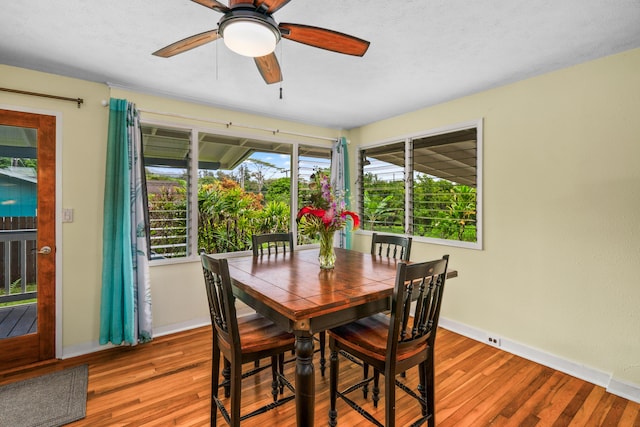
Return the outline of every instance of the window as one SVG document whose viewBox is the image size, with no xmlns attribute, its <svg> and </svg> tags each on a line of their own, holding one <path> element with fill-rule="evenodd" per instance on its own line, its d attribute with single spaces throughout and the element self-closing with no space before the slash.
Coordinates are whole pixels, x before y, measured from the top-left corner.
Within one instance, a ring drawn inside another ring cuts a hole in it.
<svg viewBox="0 0 640 427">
<path fill-rule="evenodd" d="M 311 176 L 315 170 L 321 170 L 330 176 L 332 148 L 328 147 L 300 146 L 298 158 L 297 201 L 298 207 L 302 207 L 308 201 L 309 187 L 311 180 Z M 317 238 L 314 240 L 307 236 L 298 234 L 298 244 L 318 242 Z"/>
<path fill-rule="evenodd" d="M 362 229 L 387 233 L 408 234 L 432 242 L 481 249 L 481 209 L 480 162 L 482 150 L 481 121 L 403 138 L 379 145 L 361 148 L 359 159 L 359 209 L 362 219 Z"/>
<path fill-rule="evenodd" d="M 191 132 L 187 130 L 142 126 L 143 140 L 143 152 L 147 184 L 148 208 L 149 217 L 150 255 L 151 260 L 186 257 L 191 254 L 190 245 L 189 220 L 191 211 L 190 202 L 190 169 L 191 157 L 190 142 Z"/>
<path fill-rule="evenodd" d="M 251 235 L 258 234 L 289 231 L 291 227 L 291 159 L 294 145 L 245 138 L 239 141 L 237 137 L 206 133 L 199 133 L 198 150 L 199 154 L 198 193 L 199 206 L 198 213 L 198 247 L 208 253 L 241 251 L 251 249 Z"/>
<path fill-rule="evenodd" d="M 144 155 L 147 183 L 151 252 L 151 260 L 183 259 L 195 256 L 201 251 L 211 253 L 250 250 L 252 234 L 296 230 L 295 219 L 298 203 L 304 193 L 310 175 L 315 167 L 330 170 L 332 147 L 328 144 L 309 144 L 252 138 L 200 130 L 196 128 L 179 128 L 145 121 L 142 125 Z"/>
<path fill-rule="evenodd" d="M 391 233 L 397 233 L 401 234 L 405 232 L 405 208 L 404 204 L 405 196 L 405 142 L 397 142 L 386 145 L 361 151 L 362 176 L 361 181 L 363 190 L 360 200 L 362 204 L 360 208 L 362 225 L 362 229 Z"/>
</svg>

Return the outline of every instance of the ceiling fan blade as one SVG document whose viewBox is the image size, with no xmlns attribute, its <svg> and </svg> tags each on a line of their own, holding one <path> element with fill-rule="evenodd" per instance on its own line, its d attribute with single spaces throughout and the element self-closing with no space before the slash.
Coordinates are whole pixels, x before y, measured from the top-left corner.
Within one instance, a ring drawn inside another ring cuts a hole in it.
<svg viewBox="0 0 640 427">
<path fill-rule="evenodd" d="M 169 45 L 153 53 L 156 56 L 167 58 L 203 45 L 213 41 L 219 38 L 218 30 L 216 29 L 191 36 Z"/>
<path fill-rule="evenodd" d="M 253 7 L 254 0 L 229 0 L 229 8 L 233 9 L 237 6 L 249 7 Z"/>
<path fill-rule="evenodd" d="M 257 8 L 263 5 L 267 8 L 267 13 L 272 14 L 290 2 L 290 0 L 254 0 L 254 4 L 256 8 Z"/>
<path fill-rule="evenodd" d="M 261 75 L 267 84 L 271 84 L 276 83 L 282 81 L 282 75 L 280 67 L 274 52 L 265 56 L 259 57 L 255 57 L 254 60 Z"/>
<path fill-rule="evenodd" d="M 217 11 L 222 13 L 226 13 L 230 10 L 228 7 L 221 3 L 215 0 L 191 0 L 199 4 Z"/>
<path fill-rule="evenodd" d="M 369 42 L 356 37 L 331 30 L 298 24 L 286 23 L 280 23 L 279 26 L 283 37 L 297 42 L 324 49 L 340 53 L 357 56 L 363 56 L 366 52 L 369 46 Z"/>
</svg>

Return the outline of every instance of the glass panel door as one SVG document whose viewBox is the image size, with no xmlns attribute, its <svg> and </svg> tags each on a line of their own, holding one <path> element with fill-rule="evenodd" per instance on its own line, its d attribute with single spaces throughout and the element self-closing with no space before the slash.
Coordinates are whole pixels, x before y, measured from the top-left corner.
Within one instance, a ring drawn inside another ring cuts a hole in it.
<svg viewBox="0 0 640 427">
<path fill-rule="evenodd" d="M 37 129 L 0 125 L 0 266 L 0 339 L 18 336 L 37 332 L 37 279 L 36 275 L 37 209 Z"/>
<path fill-rule="evenodd" d="M 55 358 L 55 322 L 56 316 L 55 293 L 56 259 L 55 255 L 56 155 L 56 116 L 38 114 L 0 109 L 0 366 L 6 369 Z"/>
</svg>

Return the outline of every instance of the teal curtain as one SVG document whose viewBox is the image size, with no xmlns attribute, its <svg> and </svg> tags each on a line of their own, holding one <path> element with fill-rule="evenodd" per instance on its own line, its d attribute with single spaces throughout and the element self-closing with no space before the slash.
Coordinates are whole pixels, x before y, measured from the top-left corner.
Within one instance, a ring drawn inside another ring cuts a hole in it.
<svg viewBox="0 0 640 427">
<path fill-rule="evenodd" d="M 139 120 L 139 113 L 133 104 L 124 100 L 111 98 L 110 102 L 104 201 L 102 285 L 100 323 L 100 344 L 112 343 L 118 345 L 122 344 L 135 345 L 152 339 L 151 297 L 150 290 L 148 256 L 148 239 L 146 215 L 146 189 L 142 151 L 142 141 Z"/>
<path fill-rule="evenodd" d="M 347 149 L 347 141 L 345 137 L 341 137 L 334 143 L 332 158 L 332 168 L 331 175 L 333 188 L 339 191 L 344 197 L 347 210 L 352 210 L 351 205 L 351 195 L 348 152 Z M 346 229 L 339 232 L 339 247 L 351 249 L 352 227 L 350 222 Z"/>
</svg>

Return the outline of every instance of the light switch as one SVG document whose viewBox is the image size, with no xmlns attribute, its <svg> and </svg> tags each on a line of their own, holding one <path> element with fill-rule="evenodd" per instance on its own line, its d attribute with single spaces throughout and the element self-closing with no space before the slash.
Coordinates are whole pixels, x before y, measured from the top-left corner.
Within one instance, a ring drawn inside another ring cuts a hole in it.
<svg viewBox="0 0 640 427">
<path fill-rule="evenodd" d="M 73 222 L 73 208 L 63 208 L 62 215 L 62 222 L 65 223 L 69 223 Z"/>
</svg>

